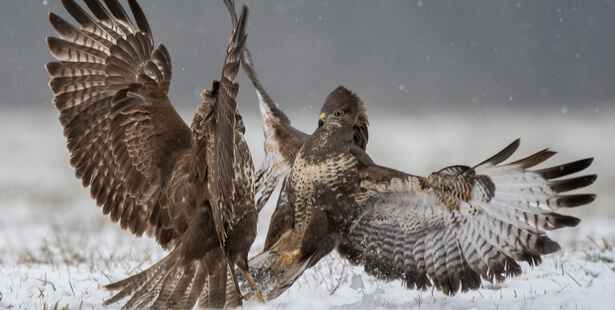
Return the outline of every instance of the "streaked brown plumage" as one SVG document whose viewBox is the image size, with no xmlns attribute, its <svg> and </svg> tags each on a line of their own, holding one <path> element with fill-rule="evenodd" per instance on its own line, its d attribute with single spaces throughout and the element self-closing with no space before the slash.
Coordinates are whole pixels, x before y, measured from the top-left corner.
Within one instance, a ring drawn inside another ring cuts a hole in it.
<svg viewBox="0 0 615 310">
<path fill-rule="evenodd" d="M 256 73 L 247 47 L 242 54 L 242 68 L 254 85 L 259 99 L 259 105 L 264 124 L 265 144 L 265 157 L 260 168 L 256 174 L 256 188 L 257 206 L 259 213 L 269 199 L 271 194 L 279 182 L 284 180 L 289 173 L 297 153 L 309 135 L 293 127 L 289 119 L 265 90 Z M 362 113 L 353 126 L 355 144 L 365 150 L 368 140 L 368 118 L 366 113 Z"/>
<path fill-rule="evenodd" d="M 132 22 L 117 0 L 84 0 L 92 16 L 72 0 L 62 0 L 64 7 L 81 27 L 77 28 L 53 13 L 49 17 L 60 38 L 46 38 L 51 52 L 59 61 L 47 63 L 47 69 L 52 78 L 50 85 L 71 156 L 70 162 L 85 187 L 89 186 L 91 194 L 104 213 L 137 236 L 153 236 L 162 247 L 171 251 L 166 257 L 148 269 L 132 277 L 106 286 L 110 290 L 122 290 L 104 304 L 109 304 L 131 296 L 125 307 L 190 308 L 198 301 L 201 307 L 237 306 L 242 302 L 234 270 L 235 265 L 244 272 L 248 271 L 247 255 L 256 233 L 257 212 L 254 206 L 254 170 L 250 153 L 242 134 L 243 124 L 235 100 L 240 87 L 234 83 L 240 64 L 240 55 L 245 43 L 245 27 L 247 12 L 245 6 L 239 19 L 233 19 L 233 31 L 227 51 L 220 81 L 214 81 L 211 90 L 206 90 L 190 127 L 185 124 L 171 104 L 167 95 L 171 82 L 171 60 L 167 49 L 160 43 L 156 48 L 146 17 L 135 0 L 128 1 L 136 23 Z M 234 4 L 228 0 L 227 7 L 234 12 Z"/>
<path fill-rule="evenodd" d="M 460 166 L 447 167 L 426 177 L 419 177 L 377 165 L 355 142 L 354 126 L 365 111 L 361 99 L 354 93 L 340 86 L 328 96 L 322 108 L 318 128 L 303 143 L 296 155 L 282 189 L 276 210 L 271 221 L 264 251 L 250 260 L 250 266 L 267 299 L 276 298 L 293 284 L 301 274 L 334 249 L 354 264 L 362 264 L 368 273 L 384 280 L 400 279 L 407 288 L 425 289 L 432 286 L 448 295 L 481 287 L 481 279 L 503 281 L 506 277 L 521 274 L 518 261 L 526 261 L 531 265 L 540 264 L 542 255 L 559 251 L 559 245 L 546 236 L 545 231 L 578 224 L 580 219 L 555 213 L 556 209 L 586 205 L 596 198 L 592 194 L 564 195 L 560 193 L 588 186 L 596 180 L 595 174 L 568 179 L 558 179 L 583 170 L 593 162 L 589 159 L 540 170 L 528 170 L 556 154 L 547 149 L 510 164 L 499 165 L 513 154 L 520 144 L 518 139 L 493 157 L 474 167 Z M 274 135 L 266 136 L 266 145 L 279 143 Z M 278 210 L 284 210 L 283 216 L 278 216 Z"/>
</svg>

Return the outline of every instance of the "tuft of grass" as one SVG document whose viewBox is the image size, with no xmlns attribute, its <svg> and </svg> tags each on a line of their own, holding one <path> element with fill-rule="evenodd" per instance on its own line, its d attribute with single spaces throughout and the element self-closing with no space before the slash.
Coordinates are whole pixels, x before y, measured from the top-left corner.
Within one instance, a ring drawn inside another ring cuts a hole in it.
<svg viewBox="0 0 615 310">
<path fill-rule="evenodd" d="M 580 287 L 582 287 L 580 283 L 569 273 L 566 270 L 565 274 L 570 278 Z"/>
<path fill-rule="evenodd" d="M 423 295 L 419 293 L 418 296 L 414 297 L 414 300 L 415 302 L 418 306 L 420 309 L 422 302 L 423 304 L 422 296 Z"/>
<path fill-rule="evenodd" d="M 608 265 L 611 264 L 611 266 L 615 261 L 615 253 L 613 250 L 613 244 L 609 243 L 605 238 L 602 238 L 601 243 L 600 243 L 595 240 L 590 236 L 587 236 L 588 240 L 597 248 L 591 248 L 591 247 L 584 251 L 585 255 L 585 260 L 592 262 L 602 262 Z M 611 269 L 614 269 L 612 265 Z"/>
<path fill-rule="evenodd" d="M 72 283 L 69 278 L 69 285 L 72 293 L 74 297 L 76 296 L 75 293 Z"/>
<path fill-rule="evenodd" d="M 67 304 L 63 307 L 60 308 L 60 303 L 59 299 L 56 303 L 50 306 L 46 301 L 41 301 L 41 309 L 44 310 L 67 310 L 69 309 L 69 305 Z"/>
<path fill-rule="evenodd" d="M 49 243 L 47 239 L 43 239 L 41 246 L 35 252 L 27 248 L 25 249 L 17 255 L 17 263 L 27 265 L 42 265 L 42 264 L 54 266 L 60 265 L 67 266 L 76 266 L 87 261 L 81 252 L 82 248 L 77 246 L 67 238 L 62 238 L 57 236 L 53 243 Z"/>
<path fill-rule="evenodd" d="M 52 288 L 55 293 L 56 290 L 56 285 L 49 281 L 47 281 L 47 276 L 45 272 L 43 279 L 38 279 L 42 284 L 44 286 L 51 285 Z M 44 292 L 44 288 L 39 288 L 40 291 L 42 289 Z"/>
<path fill-rule="evenodd" d="M 21 264 L 31 266 L 29 265 L 38 264 L 44 264 L 48 262 L 41 261 L 38 256 L 36 256 L 33 252 L 28 249 L 23 250 L 25 251 L 19 253 L 17 259 L 17 264 Z"/>
</svg>

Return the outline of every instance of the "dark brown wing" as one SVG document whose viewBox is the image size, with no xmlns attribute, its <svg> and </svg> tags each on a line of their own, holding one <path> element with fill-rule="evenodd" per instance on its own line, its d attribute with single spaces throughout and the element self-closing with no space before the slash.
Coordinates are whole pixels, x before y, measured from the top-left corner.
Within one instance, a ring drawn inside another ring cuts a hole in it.
<svg viewBox="0 0 615 310">
<path fill-rule="evenodd" d="M 545 150 L 511 164 L 497 165 L 509 157 L 519 145 L 518 140 L 495 156 L 473 168 L 461 166 L 448 167 L 423 179 L 379 166 L 366 166 L 362 172 L 362 187 L 368 194 L 364 200 L 363 213 L 346 239 L 341 241 L 337 250 L 352 262 L 363 265 L 368 273 L 385 280 L 401 279 L 406 287 L 422 289 L 432 285 L 448 294 L 480 288 L 481 279 L 503 281 L 507 276 L 521 274 L 521 268 L 516 261 L 525 261 L 532 265 L 540 263 L 542 255 L 559 251 L 559 245 L 546 236 L 545 231 L 578 224 L 579 219 L 555 213 L 557 209 L 583 205 L 592 202 L 596 196 L 584 194 L 565 196 L 560 193 L 590 185 L 597 179 L 595 175 L 559 180 L 558 178 L 583 170 L 593 162 L 589 159 L 541 170 L 527 170 L 546 160 L 556 153 Z"/>
<path fill-rule="evenodd" d="M 268 200 L 271 194 L 279 182 L 285 178 L 289 173 L 297 153 L 300 149 L 308 135 L 294 128 L 288 118 L 278 107 L 265 90 L 257 76 L 248 50 L 244 49 L 242 56 L 242 66 L 244 71 L 255 86 L 259 100 L 260 111 L 263 117 L 265 141 L 265 157 L 259 170 L 256 175 L 256 184 L 257 210 L 260 212 Z"/>
<path fill-rule="evenodd" d="M 161 44 L 154 48 L 152 36 L 146 18 L 135 0 L 128 1 L 139 29 L 132 23 L 116 0 L 106 0 L 106 9 L 98 0 L 85 1 L 95 19 L 72 0 L 63 0 L 64 6 L 81 27 L 77 28 L 51 12 L 49 17 L 60 38 L 48 37 L 47 41 L 51 52 L 60 62 L 49 62 L 46 67 L 52 78 L 50 86 L 55 95 L 54 102 L 60 114 L 59 119 L 63 127 L 71 157 L 71 163 L 84 186 L 90 186 L 91 195 L 114 222 L 120 221 L 121 227 L 140 237 L 144 231 L 156 234 L 157 239 L 164 248 L 178 236 L 166 212 L 157 202 L 164 191 L 162 187 L 165 176 L 174 165 L 178 157 L 190 147 L 190 130 L 176 112 L 170 103 L 167 94 L 171 81 L 171 60 L 166 48 Z"/>
<path fill-rule="evenodd" d="M 236 98 L 239 86 L 232 81 L 239 70 L 239 56 L 245 40 L 244 28 L 248 9 L 244 6 L 241 17 L 234 27 L 220 81 L 214 81 L 212 89 L 203 93 L 203 102 L 197 111 L 192 124 L 192 132 L 189 151 L 179 153 L 164 189 L 164 194 L 160 203 L 169 211 L 165 213 L 177 231 L 182 232 L 177 240 L 173 249 L 166 257 L 146 270 L 130 278 L 104 286 L 109 290 L 120 290 L 103 304 L 108 305 L 130 296 L 124 308 L 190 309 L 198 302 L 200 308 L 218 308 L 241 305 L 241 295 L 237 288 L 233 265 L 238 255 L 228 248 L 245 250 L 245 258 L 255 235 L 256 219 L 252 217 L 253 223 L 245 225 L 243 219 L 251 212 L 254 216 L 253 166 L 247 145 L 236 129 Z M 230 239 L 224 244 L 227 231 Z M 237 237 L 237 231 L 245 232 Z"/>
<path fill-rule="evenodd" d="M 212 196 L 210 200 L 211 204 L 217 233 L 222 243 L 226 240 L 228 229 L 227 224 L 233 224 L 233 205 L 234 191 L 233 182 L 235 178 L 234 165 L 234 154 L 237 106 L 235 99 L 239 91 L 239 85 L 234 82 L 240 66 L 240 56 L 246 40 L 245 27 L 247 16 L 247 11 L 245 7 L 239 20 L 233 20 L 233 33 L 227 51 L 220 81 L 214 81 L 211 90 L 202 93 L 203 103 L 199 108 L 192 124 L 192 128 L 195 133 L 195 139 L 200 143 L 194 143 L 194 147 L 203 150 L 195 150 L 194 154 L 207 154 L 202 158 L 196 159 L 197 163 L 195 169 L 203 173 L 207 171 L 207 179 L 212 180 L 208 189 Z"/>
</svg>

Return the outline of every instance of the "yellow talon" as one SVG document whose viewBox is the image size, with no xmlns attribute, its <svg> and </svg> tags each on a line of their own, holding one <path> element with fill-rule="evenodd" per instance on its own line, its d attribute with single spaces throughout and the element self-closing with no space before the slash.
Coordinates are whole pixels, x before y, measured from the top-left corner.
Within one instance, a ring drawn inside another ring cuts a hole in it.
<svg viewBox="0 0 615 310">
<path fill-rule="evenodd" d="M 265 303 L 265 300 L 260 291 L 261 290 L 257 288 L 257 291 L 256 296 L 257 300 L 261 303 Z M 251 299 L 252 299 L 252 292 L 246 292 L 248 293 L 244 294 L 243 299 L 247 301 Z"/>
<path fill-rule="evenodd" d="M 265 301 L 260 289 L 253 278 L 249 273 L 250 272 L 244 271 L 242 270 L 243 273 L 249 284 L 252 289 L 252 290 L 256 291 L 256 296 L 259 302 L 264 303 Z M 251 292 L 249 292 L 244 295 L 244 300 L 249 300 L 252 296 Z"/>
<path fill-rule="evenodd" d="M 278 259 L 282 261 L 283 261 L 284 265 L 292 265 L 296 256 L 300 254 L 300 249 L 296 249 L 296 250 L 289 252 L 279 254 Z"/>
</svg>

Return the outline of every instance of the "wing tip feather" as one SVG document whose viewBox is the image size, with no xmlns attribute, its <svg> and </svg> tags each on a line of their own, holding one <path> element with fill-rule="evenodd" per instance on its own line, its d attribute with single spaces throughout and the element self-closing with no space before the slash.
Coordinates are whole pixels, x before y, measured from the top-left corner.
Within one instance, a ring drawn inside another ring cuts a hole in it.
<svg viewBox="0 0 615 310">
<path fill-rule="evenodd" d="M 589 167 L 593 162 L 594 158 L 587 158 L 556 166 L 534 171 L 539 174 L 543 177 L 548 180 L 557 178 L 572 174 L 583 170 Z"/>
<path fill-rule="evenodd" d="M 596 194 L 580 194 L 576 195 L 560 195 L 556 197 L 558 207 L 574 208 L 592 203 L 596 198 Z"/>
<path fill-rule="evenodd" d="M 543 235 L 538 238 L 536 244 L 535 248 L 541 256 L 542 255 L 550 254 L 558 252 L 561 248 L 561 247 L 558 243 Z M 538 261 L 534 264 L 536 265 L 540 263 L 540 261 Z"/>
<path fill-rule="evenodd" d="M 548 183 L 550 188 L 556 192 L 561 193 L 570 191 L 586 187 L 594 183 L 597 179 L 597 175 L 593 174 L 594 175 L 588 175 L 570 179 L 566 179 L 557 181 L 552 181 Z"/>
<path fill-rule="evenodd" d="M 515 140 L 510 144 L 502 150 L 493 156 L 475 166 L 476 167 L 487 164 L 497 165 L 507 159 L 517 150 L 520 145 L 520 138 L 518 138 Z"/>
</svg>

